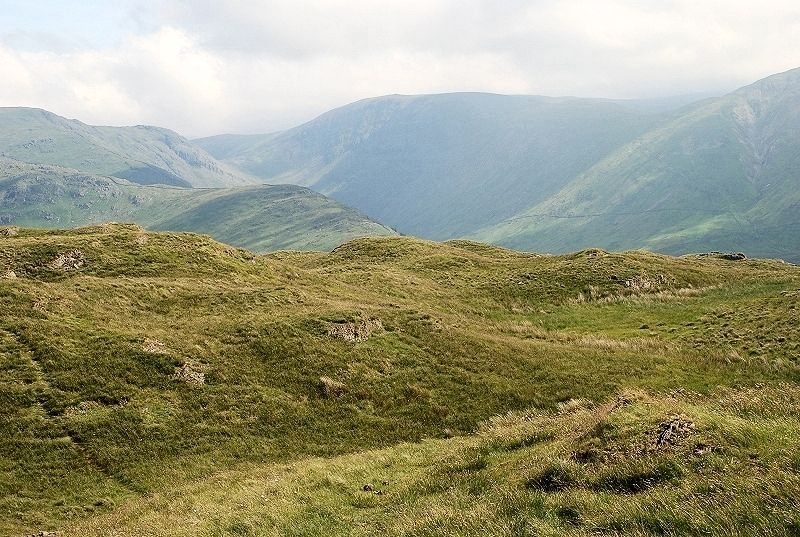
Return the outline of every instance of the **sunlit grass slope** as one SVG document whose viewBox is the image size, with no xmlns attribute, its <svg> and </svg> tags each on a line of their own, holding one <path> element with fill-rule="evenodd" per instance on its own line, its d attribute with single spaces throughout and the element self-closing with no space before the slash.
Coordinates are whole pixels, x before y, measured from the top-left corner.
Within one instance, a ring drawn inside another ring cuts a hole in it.
<svg viewBox="0 0 800 537">
<path fill-rule="evenodd" d="M 800 476 L 800 424 L 796 412 L 800 399 L 797 385 L 781 385 L 769 388 L 716 390 L 710 397 L 686 392 L 657 393 L 627 392 L 597 404 L 572 399 L 550 412 L 533 411 L 504 415 L 483 424 L 473 436 L 411 444 L 328 459 L 313 458 L 290 464 L 248 465 L 134 501 L 110 513 L 76 524 L 64 533 L 70 536 L 141 535 L 166 536 L 222 535 L 452 535 L 471 536 L 500 535 L 796 535 L 800 528 Z"/>
</svg>

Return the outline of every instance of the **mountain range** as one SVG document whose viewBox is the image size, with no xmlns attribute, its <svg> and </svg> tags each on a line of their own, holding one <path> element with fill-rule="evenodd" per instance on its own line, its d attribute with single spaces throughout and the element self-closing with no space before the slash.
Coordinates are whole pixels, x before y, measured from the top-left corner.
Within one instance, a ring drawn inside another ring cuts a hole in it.
<svg viewBox="0 0 800 537">
<path fill-rule="evenodd" d="M 556 253 L 591 247 L 619 250 L 643 248 L 668 253 L 700 251 L 741 251 L 753 256 L 800 259 L 800 69 L 775 75 L 721 97 L 635 101 L 462 93 L 410 96 L 394 95 L 363 100 L 331 111 L 288 131 L 259 135 L 223 135 L 191 140 L 159 127 L 96 127 L 31 108 L 0 108 L 0 155 L 3 159 L 1 220 L 8 224 L 61 227 L 130 219 L 150 228 L 210 232 L 215 238 L 262 251 L 286 247 L 327 249 L 358 235 L 400 233 L 438 240 L 469 238 L 522 250 Z M 39 189 L 46 197 L 17 195 L 23 182 L 27 193 Z M 99 203 L 110 191 L 117 192 L 114 203 Z M 301 187 L 256 187 L 263 182 Z M 27 166 L 40 166 L 35 174 Z"/>
<path fill-rule="evenodd" d="M 329 250 L 350 239 L 366 235 L 393 235 L 394 231 L 371 220 L 359 212 L 305 188 L 291 185 L 266 185 L 217 160 L 175 132 L 155 127 L 94 127 L 41 110 L 28 108 L 0 108 L 0 224 L 66 228 L 111 221 L 133 221 L 154 230 L 192 231 L 209 234 L 222 241 L 259 252 L 280 249 Z"/>
<path fill-rule="evenodd" d="M 688 104 L 680 100 L 665 103 L 474 94 L 384 97 L 362 101 L 330 112 L 296 128 L 280 133 L 244 136 L 224 135 L 194 141 L 208 153 L 262 180 L 305 185 L 354 207 L 404 233 L 435 239 L 469 237 L 525 250 L 560 252 L 593 246 L 614 249 L 646 248 L 672 253 L 709 250 L 741 250 L 752 255 L 800 259 L 800 83 L 800 69 L 770 77 L 724 96 Z"/>
</svg>

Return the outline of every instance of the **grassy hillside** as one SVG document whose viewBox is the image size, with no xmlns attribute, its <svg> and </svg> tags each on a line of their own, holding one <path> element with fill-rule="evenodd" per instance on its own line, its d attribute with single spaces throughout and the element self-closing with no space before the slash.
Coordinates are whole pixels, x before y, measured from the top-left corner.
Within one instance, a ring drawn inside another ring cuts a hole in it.
<svg viewBox="0 0 800 537">
<path fill-rule="evenodd" d="M 529 411 L 505 415 L 481 425 L 476 435 L 445 440 L 436 439 L 329 459 L 316 458 L 288 465 L 248 465 L 132 502 L 115 511 L 76 524 L 63 533 L 67 536 L 143 535 L 160 536 L 231 535 L 457 535 L 461 536 L 516 535 L 580 536 L 591 535 L 796 535 L 800 528 L 797 498 L 800 493 L 800 421 L 795 414 L 800 398 L 796 384 L 767 389 L 720 390 L 707 397 L 690 393 L 650 394 L 633 391 L 597 404 L 573 399 L 551 412 Z M 372 484 L 375 491 L 363 491 L 364 484 Z M 669 438 L 659 442 L 666 431 L 673 430 Z"/>
<path fill-rule="evenodd" d="M 49 166 L 27 164 L 0 158 L 0 225 L 10 225 L 53 228 L 75 227 L 111 221 L 134 221 L 150 229 L 206 233 L 220 241 L 259 252 L 281 249 L 329 250 L 357 236 L 390 235 L 394 232 L 359 213 L 305 188 L 289 185 L 265 185 L 224 189 L 188 189 L 137 185 L 113 178 L 89 175 L 73 170 Z"/>
<path fill-rule="evenodd" d="M 769 528 L 777 536 L 797 529 L 796 382 L 800 380 L 799 269 L 779 262 L 727 260 L 713 257 L 675 258 L 645 253 L 609 254 L 595 249 L 557 257 L 523 254 L 470 242 L 433 243 L 398 237 L 355 240 L 329 253 L 279 253 L 258 257 L 192 234 L 153 234 L 131 225 L 110 225 L 63 232 L 20 230 L 0 232 L 0 410 L 7 418 L 0 422 L 0 534 L 60 529 L 67 535 L 358 535 L 370 528 L 397 535 L 508 534 L 508 522 L 517 534 L 544 532 L 660 534 L 679 531 L 720 533 L 727 528 Z M 367 482 L 386 494 L 361 491 Z"/>
<path fill-rule="evenodd" d="M 141 184 L 161 184 L 177 186 L 221 187 L 248 184 L 256 181 L 218 161 L 174 132 L 162 128 L 146 126 L 124 127 L 98 127 L 87 125 L 75 120 L 69 120 L 43 110 L 28 108 L 0 108 L 0 155 L 29 163 L 54 165 L 76 169 L 88 174 L 113 176 Z"/>
<path fill-rule="evenodd" d="M 389 96 L 358 102 L 327 113 L 304 125 L 282 133 L 262 136 L 222 136 L 194 141 L 209 153 L 269 182 L 287 182 L 309 186 L 408 234 L 438 239 L 458 237 L 507 218 L 558 191 L 566 183 L 614 149 L 638 136 L 655 123 L 658 116 L 642 112 L 629 104 L 600 100 L 465 93 L 417 96 Z"/>
<path fill-rule="evenodd" d="M 693 250 L 743 250 L 754 255 L 800 260 L 800 142 L 800 69 L 760 81 L 724 97 L 702 103 L 615 152 L 553 196 L 505 222 L 474 235 L 483 239 L 515 247 L 562 252 L 589 244 L 615 249 L 644 247 L 670 252 Z"/>
</svg>

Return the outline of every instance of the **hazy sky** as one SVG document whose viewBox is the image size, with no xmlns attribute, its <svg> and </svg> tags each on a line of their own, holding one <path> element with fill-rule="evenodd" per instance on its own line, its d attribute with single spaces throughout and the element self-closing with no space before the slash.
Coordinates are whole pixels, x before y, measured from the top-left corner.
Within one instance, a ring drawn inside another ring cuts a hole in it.
<svg viewBox="0 0 800 537">
<path fill-rule="evenodd" d="M 264 132 L 295 125 L 331 108 L 365 97 L 394 93 L 423 93 L 465 91 L 628 98 L 726 91 L 774 73 L 800 66 L 800 0 L 287 0 L 265 1 L 223 0 L 0 0 L 0 106 L 37 106 L 93 124 L 157 124 L 193 136 L 230 132 Z"/>
</svg>

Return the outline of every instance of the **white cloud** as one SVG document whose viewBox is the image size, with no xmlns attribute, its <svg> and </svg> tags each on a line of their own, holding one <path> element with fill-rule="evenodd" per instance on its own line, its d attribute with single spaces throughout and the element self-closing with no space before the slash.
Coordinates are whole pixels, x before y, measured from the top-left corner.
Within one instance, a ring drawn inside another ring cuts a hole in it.
<svg viewBox="0 0 800 537">
<path fill-rule="evenodd" d="M 0 65 L 5 81 L 0 86 L 0 106 L 38 106 L 91 123 L 110 124 L 150 123 L 169 127 L 191 136 L 225 132 L 257 132 L 287 127 L 328 109 L 360 98 L 391 93 L 423 93 L 459 90 L 613 97 L 643 97 L 728 89 L 800 65 L 800 4 L 794 1 L 675 0 L 648 2 L 629 0 L 580 1 L 576 0 L 507 0 L 499 3 L 486 0 L 297 0 L 249 1 L 174 0 L 169 2 L 142 1 L 126 7 L 137 30 L 98 48 L 37 50 L 15 48 L 13 39 L 0 42 Z M 0 33 L 37 32 L 43 29 L 20 26 Z M 72 36 L 53 35 L 54 43 Z"/>
</svg>

